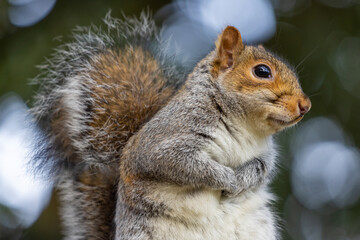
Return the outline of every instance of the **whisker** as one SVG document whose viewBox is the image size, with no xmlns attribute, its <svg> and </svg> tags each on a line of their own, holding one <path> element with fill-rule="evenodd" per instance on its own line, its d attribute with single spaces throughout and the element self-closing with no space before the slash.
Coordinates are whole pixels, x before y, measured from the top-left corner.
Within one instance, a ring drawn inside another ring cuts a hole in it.
<svg viewBox="0 0 360 240">
<path fill-rule="evenodd" d="M 305 62 L 312 54 L 313 56 L 313 53 L 319 48 L 319 44 L 318 46 L 314 47 L 312 51 L 311 49 L 311 52 L 304 57 L 302 61 L 299 61 L 301 62 L 297 64 L 295 68 L 297 70 L 299 66 Z"/>
<path fill-rule="evenodd" d="M 307 96 L 310 98 L 321 94 L 321 92 L 319 92 L 315 93 Z"/>
</svg>

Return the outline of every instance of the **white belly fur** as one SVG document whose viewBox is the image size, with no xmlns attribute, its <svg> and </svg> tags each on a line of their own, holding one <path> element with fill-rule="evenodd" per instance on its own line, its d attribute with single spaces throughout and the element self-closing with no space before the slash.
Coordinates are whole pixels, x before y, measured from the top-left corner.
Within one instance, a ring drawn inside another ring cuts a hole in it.
<svg viewBox="0 0 360 240">
<path fill-rule="evenodd" d="M 207 189 L 201 189 L 195 190 L 188 187 L 184 187 L 169 185 L 164 183 L 156 186 L 150 197 L 155 201 L 163 202 L 169 209 L 166 211 L 167 217 L 159 217 L 151 220 L 151 225 L 154 229 L 154 239 L 165 240 L 273 240 L 277 239 L 276 225 L 274 215 L 268 205 L 273 198 L 272 194 L 267 191 L 266 186 L 262 186 L 255 190 L 245 192 L 233 198 L 221 198 L 221 192 Z M 271 138 L 267 138 L 256 137 L 242 128 L 238 128 L 230 123 L 228 123 L 231 130 L 231 134 L 224 126 L 220 126 L 211 136 L 215 139 L 203 150 L 201 154 L 205 154 L 221 164 L 234 168 L 268 151 L 272 148 L 272 143 Z"/>
<path fill-rule="evenodd" d="M 264 188 L 256 190 L 256 192 L 249 191 L 245 192 L 234 198 L 220 198 L 221 194 L 220 191 L 202 190 L 190 190 L 183 187 L 176 187 L 168 185 L 156 186 L 157 190 L 153 192 L 154 199 L 161 200 L 168 208 L 166 212 L 167 217 L 159 217 L 151 220 L 151 226 L 154 230 L 154 239 L 183 240 L 252 240 L 276 240 L 276 228 L 272 213 L 267 205 L 272 199 L 272 195 Z"/>
</svg>

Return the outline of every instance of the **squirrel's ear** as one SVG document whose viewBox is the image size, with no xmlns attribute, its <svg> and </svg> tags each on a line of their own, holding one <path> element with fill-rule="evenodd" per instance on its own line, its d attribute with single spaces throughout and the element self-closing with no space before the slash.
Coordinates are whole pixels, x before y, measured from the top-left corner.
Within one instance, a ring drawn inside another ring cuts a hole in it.
<svg viewBox="0 0 360 240">
<path fill-rule="evenodd" d="M 244 47 L 240 33 L 235 27 L 231 26 L 227 26 L 220 36 L 219 36 L 218 40 L 216 44 L 217 57 L 217 61 L 219 65 L 219 71 L 223 71 L 233 66 L 234 62 L 236 62 L 237 55 L 238 56 L 239 56 Z"/>
</svg>

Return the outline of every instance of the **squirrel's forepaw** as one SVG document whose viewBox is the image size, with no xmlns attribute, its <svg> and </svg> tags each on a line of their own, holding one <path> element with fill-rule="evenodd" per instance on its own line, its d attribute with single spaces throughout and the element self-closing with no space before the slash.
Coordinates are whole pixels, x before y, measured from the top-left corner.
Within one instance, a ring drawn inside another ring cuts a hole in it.
<svg viewBox="0 0 360 240">
<path fill-rule="evenodd" d="M 265 175 L 267 171 L 265 162 L 261 159 L 259 158 L 255 158 L 255 159 L 257 163 L 256 170 L 258 174 Z"/>
<path fill-rule="evenodd" d="M 230 191 L 228 190 L 222 190 L 222 191 L 221 195 L 228 198 L 234 197 L 238 195 L 245 190 L 244 189 L 244 188 L 237 183 L 233 184 Z"/>
</svg>

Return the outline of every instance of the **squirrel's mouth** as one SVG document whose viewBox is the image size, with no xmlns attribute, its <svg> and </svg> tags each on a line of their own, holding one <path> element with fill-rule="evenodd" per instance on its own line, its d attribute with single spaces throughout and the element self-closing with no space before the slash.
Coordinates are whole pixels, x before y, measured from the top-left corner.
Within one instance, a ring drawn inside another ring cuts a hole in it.
<svg viewBox="0 0 360 240">
<path fill-rule="evenodd" d="M 278 125 L 284 126 L 288 126 L 292 125 L 300 120 L 303 116 L 304 115 L 300 115 L 298 116 L 292 120 L 288 121 L 283 120 L 278 118 L 272 117 L 273 116 L 268 117 L 268 120 Z"/>
</svg>

